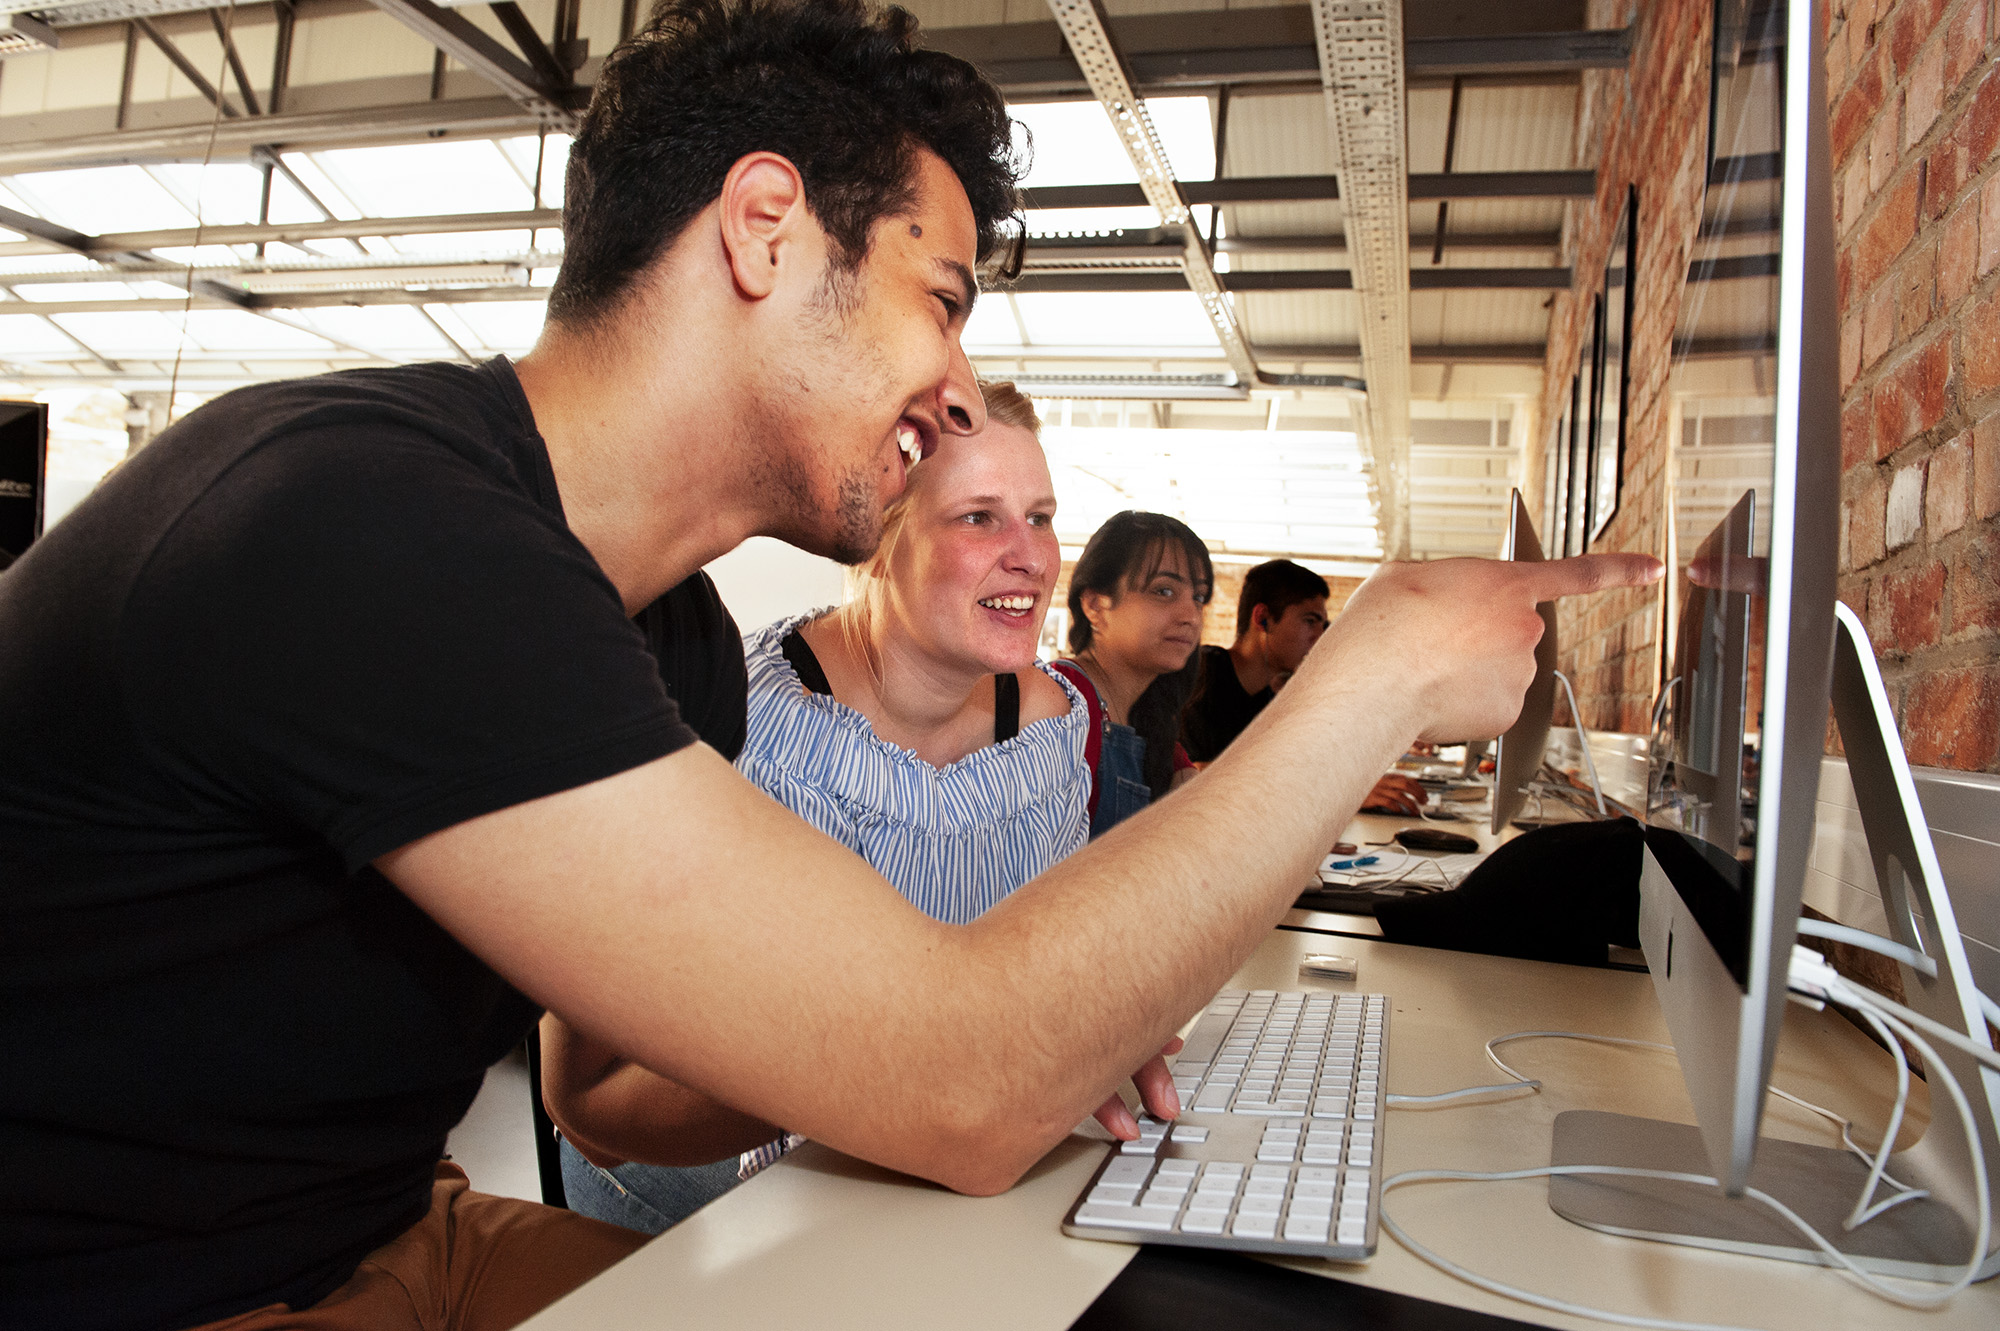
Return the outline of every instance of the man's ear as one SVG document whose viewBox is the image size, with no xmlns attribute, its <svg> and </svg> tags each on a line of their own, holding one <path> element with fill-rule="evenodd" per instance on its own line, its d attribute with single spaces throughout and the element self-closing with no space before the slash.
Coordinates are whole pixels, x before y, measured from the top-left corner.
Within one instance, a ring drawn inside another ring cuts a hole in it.
<svg viewBox="0 0 2000 1331">
<path fill-rule="evenodd" d="M 1252 622 L 1254 627 L 1260 630 L 1268 632 L 1270 627 L 1270 618 L 1268 608 L 1261 603 L 1252 608 Z"/>
<path fill-rule="evenodd" d="M 768 297 L 776 287 L 783 258 L 795 256 L 808 215 L 802 178 L 796 166 L 785 157 L 769 152 L 756 152 L 737 160 L 726 176 L 718 200 L 720 233 L 734 282 L 741 295 L 753 300 Z"/>
</svg>

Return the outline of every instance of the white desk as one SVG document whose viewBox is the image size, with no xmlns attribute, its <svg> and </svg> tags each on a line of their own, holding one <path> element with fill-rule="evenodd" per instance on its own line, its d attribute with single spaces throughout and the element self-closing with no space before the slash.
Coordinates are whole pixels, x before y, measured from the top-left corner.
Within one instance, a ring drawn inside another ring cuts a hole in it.
<svg viewBox="0 0 2000 1331">
<path fill-rule="evenodd" d="M 630 1331 L 656 1327 L 966 1328 L 1059 1331 L 1081 1314 L 1136 1249 L 1062 1236 L 1058 1220 L 1094 1168 L 1102 1147 L 1072 1137 L 1004 1197 L 967 1199 L 811 1145 L 701 1212 L 525 1325 L 535 1331 Z M 1542 1181 L 1414 1186 L 1390 1194 L 1386 1206 L 1417 1238 L 1484 1273 L 1589 1305 L 1652 1315 L 1772 1328 L 2000 1327 L 2000 1280 L 1967 1291 L 1943 1314 L 1912 1313 L 1875 1299 L 1830 1271 L 1610 1237 L 1570 1225 L 1548 1210 Z M 1341 943 L 1362 965 L 1357 984 L 1299 981 L 1297 956 L 1325 945 L 1312 934 L 1274 931 L 1234 980 L 1239 987 L 1379 991 L 1393 998 L 1389 1084 L 1397 1093 L 1433 1092 L 1497 1080 L 1481 1049 L 1485 1038 L 1519 1029 L 1556 1028 L 1665 1039 L 1646 975 L 1410 948 L 1358 938 Z M 1693 1121 L 1670 1055 L 1565 1041 L 1512 1044 L 1510 1062 L 1546 1083 L 1543 1093 L 1476 1107 L 1391 1113 L 1382 1161 L 1386 1174 L 1433 1165 L 1491 1170 L 1547 1164 L 1552 1118 L 1564 1108 L 1593 1108 Z M 1776 1083 L 1856 1119 L 1862 1138 L 1884 1119 L 1893 1084 L 1886 1057 L 1840 1018 L 1789 1008 Z M 1363 1266 L 1295 1263 L 1297 1269 L 1553 1326 L 1604 1327 L 1488 1295 L 1421 1264 L 1384 1232 L 1376 1260 Z M 1766 1117 L 1766 1134 L 1828 1143 L 1822 1122 L 1778 1101 Z"/>
</svg>

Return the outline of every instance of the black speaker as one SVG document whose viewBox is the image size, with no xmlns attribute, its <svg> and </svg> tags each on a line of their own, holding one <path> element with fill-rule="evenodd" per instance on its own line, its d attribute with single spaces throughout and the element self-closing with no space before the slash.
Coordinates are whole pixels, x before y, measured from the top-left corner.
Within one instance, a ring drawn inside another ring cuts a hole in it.
<svg viewBox="0 0 2000 1331">
<path fill-rule="evenodd" d="M 45 506 L 47 446 L 47 408 L 34 402 L 0 402 L 0 568 L 18 559 L 42 532 Z"/>
</svg>

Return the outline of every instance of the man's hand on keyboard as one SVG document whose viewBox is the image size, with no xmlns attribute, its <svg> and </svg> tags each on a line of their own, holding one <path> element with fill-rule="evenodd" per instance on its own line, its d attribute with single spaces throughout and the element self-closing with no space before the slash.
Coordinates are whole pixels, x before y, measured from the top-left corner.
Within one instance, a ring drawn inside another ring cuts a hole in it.
<svg viewBox="0 0 2000 1331">
<path fill-rule="evenodd" d="M 1184 1042 L 1177 1036 L 1168 1041 L 1162 1052 L 1133 1074 L 1132 1079 L 1140 1094 L 1142 1104 L 1153 1118 L 1164 1121 L 1177 1118 L 1182 1108 L 1164 1057 L 1180 1052 Z M 1139 1133 L 1137 1121 L 1120 1096 L 1114 1092 L 1092 1116 L 1115 1137 L 1124 1141 L 1137 1140 Z"/>
</svg>

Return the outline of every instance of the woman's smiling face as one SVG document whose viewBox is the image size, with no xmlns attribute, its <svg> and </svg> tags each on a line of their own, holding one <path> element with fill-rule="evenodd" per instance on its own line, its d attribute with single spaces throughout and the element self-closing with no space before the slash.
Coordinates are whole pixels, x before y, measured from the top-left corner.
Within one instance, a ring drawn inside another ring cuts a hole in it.
<svg viewBox="0 0 2000 1331">
<path fill-rule="evenodd" d="M 933 658 L 987 673 L 1015 672 L 1031 665 L 1062 558 L 1052 524 L 1056 506 L 1050 474 L 1041 446 L 1031 431 L 992 420 L 977 436 L 944 436 L 935 452 L 911 469 L 907 506 L 887 557 L 885 597 L 896 630 Z"/>
</svg>

